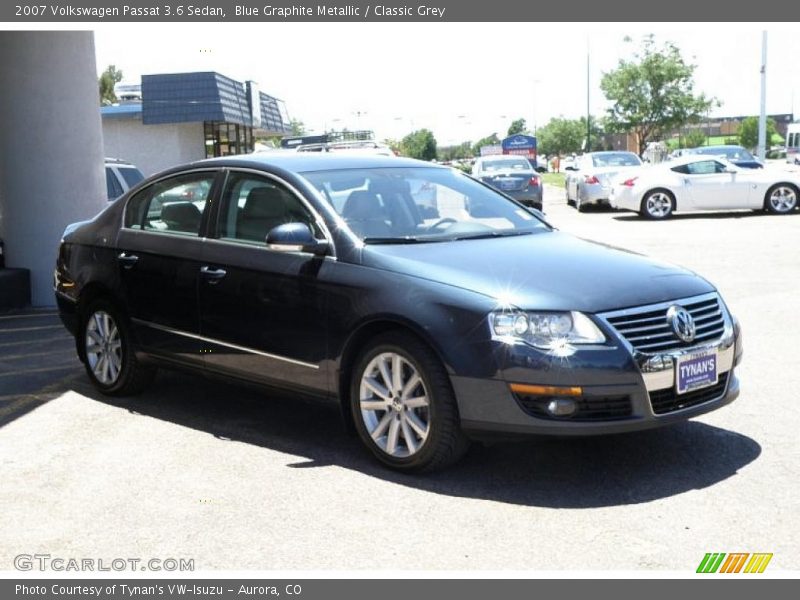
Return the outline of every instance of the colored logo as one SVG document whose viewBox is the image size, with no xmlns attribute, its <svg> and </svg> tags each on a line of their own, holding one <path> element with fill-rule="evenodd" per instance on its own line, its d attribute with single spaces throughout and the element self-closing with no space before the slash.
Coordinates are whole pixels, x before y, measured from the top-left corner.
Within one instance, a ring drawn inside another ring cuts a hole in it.
<svg viewBox="0 0 800 600">
<path fill-rule="evenodd" d="M 697 573 L 763 573 L 767 567 L 773 556 L 773 553 L 706 553 L 696 570 Z"/>
</svg>

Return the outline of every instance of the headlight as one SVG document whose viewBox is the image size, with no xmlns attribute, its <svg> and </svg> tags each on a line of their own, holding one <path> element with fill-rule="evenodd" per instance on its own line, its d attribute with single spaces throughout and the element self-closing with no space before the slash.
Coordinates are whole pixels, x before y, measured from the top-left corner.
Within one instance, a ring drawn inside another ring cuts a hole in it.
<svg viewBox="0 0 800 600">
<path fill-rule="evenodd" d="M 548 349 L 560 344 L 600 344 L 606 341 L 605 336 L 587 316 L 579 312 L 526 312 L 515 310 L 489 313 L 489 321 L 493 338 L 507 340 L 511 338 L 529 343 L 537 348 Z"/>
</svg>

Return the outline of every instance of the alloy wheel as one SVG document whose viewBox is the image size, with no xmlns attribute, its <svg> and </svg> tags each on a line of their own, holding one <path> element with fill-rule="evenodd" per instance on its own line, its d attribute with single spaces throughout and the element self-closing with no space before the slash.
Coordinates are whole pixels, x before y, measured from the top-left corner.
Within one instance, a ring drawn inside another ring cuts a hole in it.
<svg viewBox="0 0 800 600">
<path fill-rule="evenodd" d="M 388 455 L 395 458 L 405 458 L 416 454 L 424 446 L 430 431 L 430 404 L 425 384 L 418 370 L 402 355 L 392 352 L 384 352 L 376 356 L 368 363 L 361 376 L 359 391 L 359 406 L 363 422 L 369 435 L 377 446 Z"/>
<path fill-rule="evenodd" d="M 94 376 L 101 384 L 109 386 L 115 384 L 119 377 L 122 369 L 122 342 L 118 326 L 110 314 L 102 310 L 98 310 L 91 315 L 87 322 L 85 336 L 85 347 L 88 364 Z"/>
<path fill-rule="evenodd" d="M 768 201 L 769 207 L 773 212 L 780 213 L 784 213 L 789 212 L 797 206 L 797 193 L 795 189 L 785 185 L 781 185 L 775 187 L 770 193 Z"/>
<path fill-rule="evenodd" d="M 663 192 L 655 192 L 650 194 L 645 201 L 645 209 L 649 216 L 658 219 L 668 216 L 672 210 L 672 200 L 670 196 Z"/>
</svg>

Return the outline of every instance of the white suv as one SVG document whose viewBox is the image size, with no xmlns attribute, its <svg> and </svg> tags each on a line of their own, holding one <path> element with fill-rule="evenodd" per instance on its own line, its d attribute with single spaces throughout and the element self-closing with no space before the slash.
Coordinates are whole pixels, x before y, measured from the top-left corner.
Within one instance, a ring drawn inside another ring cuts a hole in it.
<svg viewBox="0 0 800 600">
<path fill-rule="evenodd" d="M 109 201 L 115 200 L 144 179 L 142 172 L 134 165 L 123 160 L 111 158 L 105 158 L 105 169 L 107 188 L 107 196 Z"/>
</svg>

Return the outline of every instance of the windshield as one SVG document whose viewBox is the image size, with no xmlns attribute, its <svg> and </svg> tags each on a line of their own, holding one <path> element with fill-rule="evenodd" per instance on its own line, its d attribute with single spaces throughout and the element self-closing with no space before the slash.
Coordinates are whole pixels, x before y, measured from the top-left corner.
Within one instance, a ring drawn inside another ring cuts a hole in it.
<svg viewBox="0 0 800 600">
<path fill-rule="evenodd" d="M 627 152 L 620 152 L 618 153 L 607 153 L 592 155 L 593 166 L 596 167 L 619 166 L 639 166 L 642 164 L 640 159 L 636 154 Z"/>
<path fill-rule="evenodd" d="M 453 169 L 418 167 L 391 167 L 386 168 L 352 169 L 306 172 L 302 174 L 327 200 L 357 236 L 367 243 L 397 243 L 430 242 L 473 238 L 518 235 L 550 230 L 548 226 L 531 212 L 490 188 Z"/>
<path fill-rule="evenodd" d="M 509 170 L 531 170 L 531 165 L 526 159 L 497 159 L 495 160 L 487 160 L 482 162 L 482 170 L 486 171 Z"/>
</svg>

